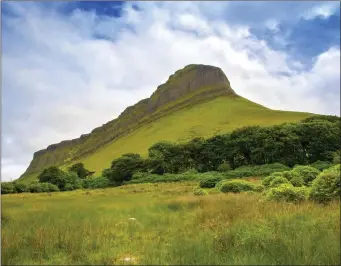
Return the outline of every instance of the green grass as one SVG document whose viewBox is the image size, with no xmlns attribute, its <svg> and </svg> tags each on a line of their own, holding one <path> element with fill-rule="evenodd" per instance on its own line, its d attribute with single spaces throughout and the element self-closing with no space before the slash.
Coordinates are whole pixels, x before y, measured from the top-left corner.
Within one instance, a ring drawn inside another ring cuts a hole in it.
<svg viewBox="0 0 341 266">
<path fill-rule="evenodd" d="M 109 144 L 99 149 L 94 153 L 70 163 L 60 166 L 65 169 L 72 164 L 78 162 L 83 162 L 86 168 L 96 172 L 96 174 L 100 174 L 102 170 L 109 167 L 112 160 L 125 153 L 132 152 L 139 153 L 143 156 L 147 156 L 147 150 L 153 144 L 159 141 L 169 141 L 180 142 L 187 141 L 195 137 L 209 137 L 214 135 L 231 131 L 244 126 L 253 125 L 267 126 L 287 122 L 295 122 L 312 115 L 308 113 L 279 111 L 269 109 L 241 97 L 236 97 L 222 96 L 213 100 L 182 109 L 160 118 L 153 122 L 149 123 Z M 36 179 L 37 173 L 25 176 L 20 180 L 27 182 Z"/>
<path fill-rule="evenodd" d="M 46 194 L 17 194 L 1 196 L 2 206 L 2 265 L 39 264 L 78 264 L 82 265 L 93 264 L 107 265 L 118 264 L 148 264 L 187 265 L 191 264 L 210 265 L 222 264 L 227 265 L 319 265 L 340 265 L 340 202 L 333 202 L 326 206 L 319 205 L 309 202 L 298 205 L 285 203 L 263 202 L 260 194 L 241 193 L 236 195 L 217 193 L 212 188 L 207 196 L 193 196 L 193 189 L 199 184 L 191 182 L 175 183 L 143 184 L 88 191 L 77 191 Z M 131 262 L 124 262 L 123 258 L 132 258 Z M 136 218 L 135 222 L 128 218 Z"/>
</svg>

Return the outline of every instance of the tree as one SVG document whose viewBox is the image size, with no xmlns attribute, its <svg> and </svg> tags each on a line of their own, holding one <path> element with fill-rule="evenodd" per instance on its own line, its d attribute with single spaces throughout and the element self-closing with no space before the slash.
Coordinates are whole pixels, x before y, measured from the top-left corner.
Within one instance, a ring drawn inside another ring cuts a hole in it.
<svg viewBox="0 0 341 266">
<path fill-rule="evenodd" d="M 50 166 L 42 171 L 42 173 L 38 176 L 39 182 L 44 183 L 50 183 L 56 185 L 60 190 L 64 190 L 66 184 L 69 183 L 75 183 L 75 178 L 76 180 L 77 175 L 72 175 L 72 171 L 69 175 L 57 167 L 55 166 Z"/>
<path fill-rule="evenodd" d="M 71 172 L 75 172 L 78 176 L 78 177 L 82 179 L 86 178 L 89 174 L 90 172 L 85 168 L 83 163 L 77 163 L 68 168 L 68 170 Z"/>
<path fill-rule="evenodd" d="M 123 155 L 119 158 L 112 161 L 111 168 L 103 171 L 102 175 L 108 178 L 110 181 L 118 183 L 122 183 L 123 181 L 127 181 L 131 179 L 133 173 L 145 168 L 145 161 L 141 158 L 139 154 L 135 154 L 129 153 Z"/>
</svg>

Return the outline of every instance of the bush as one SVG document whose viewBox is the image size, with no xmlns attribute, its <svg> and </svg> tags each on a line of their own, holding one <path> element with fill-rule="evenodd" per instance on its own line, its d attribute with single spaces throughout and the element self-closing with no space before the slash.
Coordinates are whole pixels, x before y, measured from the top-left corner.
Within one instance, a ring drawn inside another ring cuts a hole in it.
<svg viewBox="0 0 341 266">
<path fill-rule="evenodd" d="M 281 172 L 285 171 L 290 170 L 290 168 L 282 164 L 278 163 L 272 163 L 274 164 L 270 164 L 251 166 L 242 166 L 226 173 L 226 177 L 229 178 L 239 178 L 253 176 L 267 176 L 273 173 L 277 172 Z"/>
<path fill-rule="evenodd" d="M 58 192 L 59 190 L 58 186 L 54 185 L 55 184 L 48 183 L 48 192 Z"/>
<path fill-rule="evenodd" d="M 328 161 L 319 161 L 321 160 L 317 161 L 311 164 L 310 166 L 315 168 L 319 170 L 319 171 L 323 171 L 323 170 L 328 168 L 332 166 L 332 163 Z"/>
<path fill-rule="evenodd" d="M 263 192 L 265 188 L 263 185 L 262 185 L 256 184 L 258 185 L 254 185 L 253 191 L 258 192 Z"/>
<path fill-rule="evenodd" d="M 208 194 L 205 190 L 200 188 L 196 188 L 195 190 L 194 188 L 193 194 L 197 196 L 207 195 Z"/>
<path fill-rule="evenodd" d="M 293 174 L 297 174 L 302 177 L 306 186 L 309 186 L 313 180 L 317 177 L 320 172 L 319 170 L 313 167 L 309 166 L 296 166 L 292 171 Z"/>
<path fill-rule="evenodd" d="M 13 183 L 11 182 L 1 182 L 1 194 L 10 194 L 15 192 Z"/>
<path fill-rule="evenodd" d="M 226 172 L 232 170 L 231 166 L 229 165 L 231 164 L 226 163 L 222 163 L 222 164 L 218 166 L 217 170 L 220 172 Z"/>
<path fill-rule="evenodd" d="M 333 158 L 332 160 L 333 164 L 340 164 L 341 161 L 340 156 L 341 151 L 339 150 L 338 150 L 334 152 L 332 156 Z"/>
<path fill-rule="evenodd" d="M 304 186 L 304 181 L 302 177 L 298 175 L 294 175 L 294 176 L 295 177 L 291 178 L 290 183 L 295 187 L 300 187 Z"/>
<path fill-rule="evenodd" d="M 277 176 L 270 182 L 269 187 L 271 188 L 276 187 L 282 184 L 288 184 L 290 183 L 289 180 L 282 176 Z"/>
<path fill-rule="evenodd" d="M 27 185 L 23 183 L 19 183 L 15 182 L 14 185 L 14 191 L 17 193 L 29 192 L 28 185 Z"/>
<path fill-rule="evenodd" d="M 241 180 L 230 180 L 226 181 L 220 185 L 220 191 L 224 193 L 233 192 L 233 193 L 237 193 L 245 191 L 249 191 L 254 189 L 254 185 L 250 182 Z"/>
<path fill-rule="evenodd" d="M 205 177 L 200 180 L 199 185 L 202 188 L 211 188 L 215 187 L 216 183 L 217 183 L 222 180 L 222 178 L 218 176 L 207 176 L 209 177 Z"/>
<path fill-rule="evenodd" d="M 281 177 L 282 175 L 282 173 L 280 172 L 277 172 L 273 173 L 262 180 L 262 185 L 265 187 L 269 187 L 271 182 L 277 177 Z"/>
<path fill-rule="evenodd" d="M 92 188 L 90 189 L 104 188 L 109 187 L 109 180 L 105 177 L 96 177 L 94 178 L 84 179 L 82 184 L 84 188 Z"/>
<path fill-rule="evenodd" d="M 327 203 L 334 199 L 339 198 L 340 196 L 340 164 L 339 164 L 325 170 L 321 173 L 319 174 L 317 178 L 313 181 L 310 193 L 310 199 L 316 202 L 321 203 Z"/>
<path fill-rule="evenodd" d="M 283 201 L 297 203 L 301 202 L 307 199 L 308 199 L 309 194 L 309 190 L 307 188 L 303 187 L 294 187 L 290 184 L 282 184 L 277 187 L 271 188 L 267 191 L 267 192 L 265 196 L 266 200 L 273 201 Z"/>
</svg>

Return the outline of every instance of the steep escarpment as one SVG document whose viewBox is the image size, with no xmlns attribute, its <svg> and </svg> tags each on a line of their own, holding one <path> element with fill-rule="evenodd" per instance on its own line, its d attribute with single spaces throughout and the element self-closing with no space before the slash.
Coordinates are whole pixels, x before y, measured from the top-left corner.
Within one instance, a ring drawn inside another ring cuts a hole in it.
<svg viewBox="0 0 341 266">
<path fill-rule="evenodd" d="M 127 108 L 115 119 L 95 129 L 90 134 L 85 134 L 76 139 L 63 141 L 57 144 L 50 145 L 46 149 L 38 151 L 34 154 L 33 159 L 26 171 L 21 177 L 40 172 L 46 167 L 53 165 L 59 166 L 76 160 L 94 152 L 107 144 L 112 142 L 134 131 L 143 126 L 171 113 L 186 107 L 195 105 L 222 96 L 235 97 L 239 97 L 231 88 L 229 81 L 223 71 L 218 67 L 203 65 L 189 65 L 184 68 L 177 71 L 163 84 L 158 87 L 151 97 L 140 101 L 136 104 Z"/>
</svg>

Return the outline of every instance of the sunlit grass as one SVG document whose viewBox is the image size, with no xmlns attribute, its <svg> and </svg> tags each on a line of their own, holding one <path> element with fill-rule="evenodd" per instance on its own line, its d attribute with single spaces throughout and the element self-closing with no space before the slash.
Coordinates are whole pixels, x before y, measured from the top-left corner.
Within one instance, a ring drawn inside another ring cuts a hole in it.
<svg viewBox="0 0 341 266">
<path fill-rule="evenodd" d="M 271 264 L 293 265 L 297 264 L 314 265 L 340 265 L 340 202 L 334 202 L 326 206 L 318 205 L 308 202 L 299 205 L 264 202 L 260 194 L 222 194 L 210 189 L 208 196 L 193 196 L 192 190 L 198 183 L 190 183 L 143 184 L 88 191 L 83 190 L 46 194 L 17 194 L 1 196 L 2 202 L 2 264 L 18 265 L 23 264 L 99 264 L 103 265 L 114 264 L 201 264 L 249 264 L 260 265 Z"/>
</svg>

